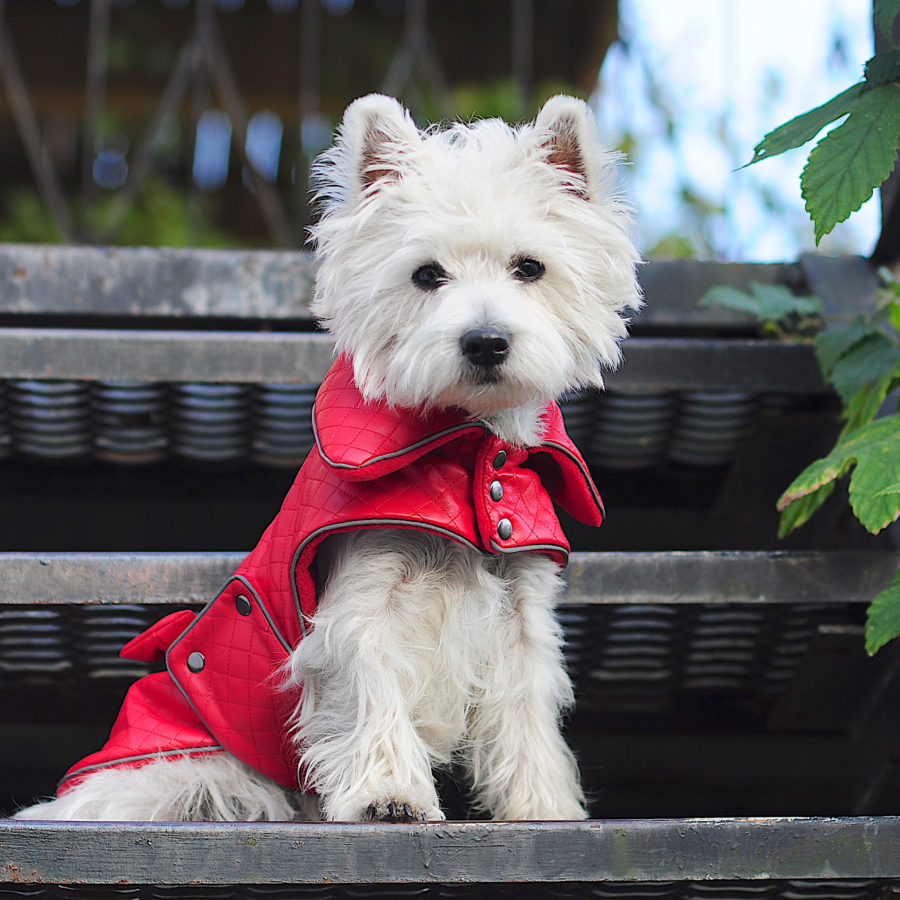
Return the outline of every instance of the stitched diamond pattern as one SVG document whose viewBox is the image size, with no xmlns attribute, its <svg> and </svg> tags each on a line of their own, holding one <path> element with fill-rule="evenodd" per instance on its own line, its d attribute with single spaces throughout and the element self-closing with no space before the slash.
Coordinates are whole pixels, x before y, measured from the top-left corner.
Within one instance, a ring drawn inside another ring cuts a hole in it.
<svg viewBox="0 0 900 900">
<path fill-rule="evenodd" d="M 83 759 L 67 772 L 59 789 L 61 793 L 75 784 L 83 775 L 85 770 L 120 764 L 124 762 L 135 764 L 153 762 L 155 753 L 191 749 L 202 752 L 204 748 L 221 749 L 192 709 L 167 672 L 144 676 L 130 688 L 106 744 L 102 750 Z"/>
<path fill-rule="evenodd" d="M 241 582 L 233 580 L 200 619 L 169 651 L 168 664 L 174 679 L 187 693 L 200 717 L 218 741 L 250 766 L 286 786 L 296 788 L 298 769 L 286 737 L 290 698 L 278 691 L 277 671 L 287 657 L 287 651 L 271 629 L 258 602 L 253 598 L 249 616 L 240 615 L 235 604 L 235 596 L 249 593 Z M 203 655 L 203 667 L 198 671 L 191 665 L 192 653 Z"/>
<path fill-rule="evenodd" d="M 317 394 L 314 417 L 318 444 L 326 460 L 351 470 L 343 473 L 348 480 L 378 477 L 388 471 L 393 471 L 438 445 L 433 439 L 417 450 L 411 448 L 426 437 L 438 435 L 450 429 L 471 429 L 481 432 L 482 426 L 470 422 L 457 410 L 435 410 L 423 417 L 408 410 L 394 409 L 378 404 L 368 404 L 362 398 L 353 380 L 352 362 L 345 356 L 341 356 L 332 367 Z M 396 459 L 393 455 L 403 451 L 403 459 Z M 353 471 L 351 467 L 362 467 L 361 471 Z"/>
</svg>

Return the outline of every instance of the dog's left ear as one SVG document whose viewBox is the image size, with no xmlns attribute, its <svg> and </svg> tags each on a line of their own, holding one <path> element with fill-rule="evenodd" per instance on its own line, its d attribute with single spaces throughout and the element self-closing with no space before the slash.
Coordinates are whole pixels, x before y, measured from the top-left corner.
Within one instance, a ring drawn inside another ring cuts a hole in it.
<svg viewBox="0 0 900 900">
<path fill-rule="evenodd" d="M 593 114 L 584 102 L 576 98 L 564 95 L 558 95 L 551 98 L 544 104 L 535 121 L 535 128 L 546 155 L 545 160 L 571 176 L 567 189 L 585 199 L 590 199 L 594 193 L 593 189 L 597 175 L 594 149 L 598 141 L 597 126 Z"/>
</svg>

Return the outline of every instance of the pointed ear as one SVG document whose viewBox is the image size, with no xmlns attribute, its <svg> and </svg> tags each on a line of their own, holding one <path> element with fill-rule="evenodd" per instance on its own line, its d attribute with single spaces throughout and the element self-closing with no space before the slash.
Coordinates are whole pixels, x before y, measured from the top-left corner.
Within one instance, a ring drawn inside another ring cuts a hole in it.
<svg viewBox="0 0 900 900">
<path fill-rule="evenodd" d="M 596 122 L 592 113 L 585 103 L 579 99 L 558 94 L 547 101 L 536 118 L 535 126 L 546 153 L 546 161 L 572 176 L 568 190 L 586 199 L 592 197 L 595 178 L 593 158 L 598 139 Z"/>
<path fill-rule="evenodd" d="M 349 175 L 357 196 L 382 180 L 399 178 L 405 163 L 404 156 L 422 143 L 420 134 L 406 109 L 394 98 L 372 93 L 355 101 L 346 109 L 340 128 L 340 140 L 349 155 Z"/>
</svg>

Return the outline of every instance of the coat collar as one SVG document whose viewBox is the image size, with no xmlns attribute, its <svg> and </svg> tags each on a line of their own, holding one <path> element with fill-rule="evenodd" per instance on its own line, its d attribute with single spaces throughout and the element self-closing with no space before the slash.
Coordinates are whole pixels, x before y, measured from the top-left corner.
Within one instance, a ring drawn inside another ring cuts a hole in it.
<svg viewBox="0 0 900 900">
<path fill-rule="evenodd" d="M 336 360 L 318 392 L 313 413 L 313 427 L 318 452 L 326 463 L 337 470 L 348 480 L 368 480 L 398 470 L 428 452 L 465 435 L 481 437 L 488 431 L 482 422 L 474 420 L 458 409 L 437 409 L 425 412 L 365 401 L 354 380 L 352 360 L 345 354 Z M 550 402 L 544 413 L 545 426 L 540 447 L 557 445 L 575 449 L 566 433 L 558 406 Z"/>
<path fill-rule="evenodd" d="M 344 354 L 337 359 L 319 389 L 313 414 L 313 426 L 318 453 L 326 464 L 348 481 L 367 481 L 398 471 L 438 447 L 464 437 L 491 437 L 483 423 L 471 419 L 458 409 L 434 410 L 425 414 L 415 410 L 391 407 L 383 403 L 369 403 L 364 400 L 353 378 L 352 359 Z M 603 518 L 603 504 L 582 456 L 566 432 L 558 404 L 550 402 L 543 413 L 545 425 L 539 446 L 528 448 L 531 463 L 539 472 L 554 501 L 584 523 L 598 526 Z"/>
</svg>

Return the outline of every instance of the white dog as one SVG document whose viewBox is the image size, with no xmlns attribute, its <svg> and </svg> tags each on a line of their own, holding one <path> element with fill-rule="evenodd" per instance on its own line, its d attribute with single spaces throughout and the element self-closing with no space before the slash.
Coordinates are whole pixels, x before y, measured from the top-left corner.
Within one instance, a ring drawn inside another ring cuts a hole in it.
<svg viewBox="0 0 900 900">
<path fill-rule="evenodd" d="M 284 820 L 317 813 L 330 820 L 442 820 L 433 771 L 456 762 L 464 768 L 478 806 L 500 819 L 579 819 L 587 815 L 575 760 L 560 734 L 560 717 L 574 700 L 553 608 L 568 549 L 550 500 L 592 525 L 601 522 L 600 501 L 583 461 L 565 434 L 554 397 L 601 382 L 601 368 L 617 365 L 627 309 L 640 307 L 629 211 L 613 188 L 615 156 L 601 146 L 592 114 L 582 101 L 560 96 L 547 101 L 534 124 L 514 129 L 496 119 L 421 133 L 397 101 L 373 94 L 348 107 L 335 145 L 317 164 L 322 215 L 313 232 L 320 261 L 313 311 L 336 339 L 338 358 L 318 395 L 314 421 L 317 443 L 275 521 L 220 594 L 199 616 L 187 611 L 171 615 L 127 646 L 122 654 L 148 660 L 166 657 L 167 669 L 134 684 L 106 747 L 69 770 L 57 798 L 19 812 L 26 819 Z"/>
</svg>

